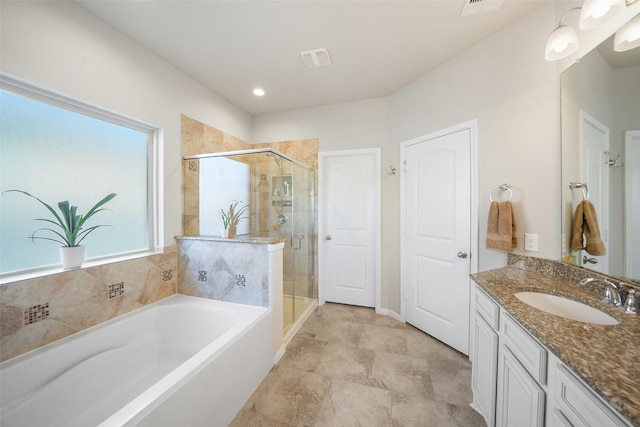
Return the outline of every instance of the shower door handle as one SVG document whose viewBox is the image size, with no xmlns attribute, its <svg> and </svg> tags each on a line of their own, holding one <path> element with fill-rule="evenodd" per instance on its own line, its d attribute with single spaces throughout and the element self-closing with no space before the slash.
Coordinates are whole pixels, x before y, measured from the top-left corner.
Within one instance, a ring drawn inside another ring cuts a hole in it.
<svg viewBox="0 0 640 427">
<path fill-rule="evenodd" d="M 304 236 L 302 235 L 295 235 L 293 236 L 292 237 L 292 246 L 294 250 L 301 250 L 302 246 L 302 240 Z M 295 239 L 297 239 L 298 243 L 297 247 L 295 247 L 293 243 L 294 243 Z"/>
<path fill-rule="evenodd" d="M 331 240 L 332 238 L 332 236 L 330 235 L 326 235 L 325 238 L 325 240 Z"/>
</svg>

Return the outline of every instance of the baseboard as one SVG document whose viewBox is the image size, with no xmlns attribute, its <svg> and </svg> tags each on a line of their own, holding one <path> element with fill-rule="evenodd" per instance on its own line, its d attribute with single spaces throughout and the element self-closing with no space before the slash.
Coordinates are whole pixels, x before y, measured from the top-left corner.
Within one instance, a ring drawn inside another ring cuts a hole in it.
<svg viewBox="0 0 640 427">
<path fill-rule="evenodd" d="M 380 309 L 376 309 L 376 313 L 381 315 L 385 315 L 395 319 L 395 320 L 402 321 L 401 316 L 397 313 L 389 309 L 379 308 Z"/>
</svg>

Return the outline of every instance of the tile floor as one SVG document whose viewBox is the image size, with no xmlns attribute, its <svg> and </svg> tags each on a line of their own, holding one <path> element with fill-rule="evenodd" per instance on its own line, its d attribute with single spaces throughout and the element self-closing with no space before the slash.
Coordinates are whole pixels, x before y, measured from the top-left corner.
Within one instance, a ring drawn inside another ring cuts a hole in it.
<svg viewBox="0 0 640 427">
<path fill-rule="evenodd" d="M 317 308 L 288 345 L 285 355 L 273 368 L 231 423 L 231 427 L 264 426 L 311 426 L 315 427 L 362 426 L 372 427 L 427 426 L 485 426 L 483 419 L 469 406 L 472 396 L 470 388 L 471 366 L 468 358 L 411 326 L 375 313 L 373 309 L 328 303 Z"/>
</svg>

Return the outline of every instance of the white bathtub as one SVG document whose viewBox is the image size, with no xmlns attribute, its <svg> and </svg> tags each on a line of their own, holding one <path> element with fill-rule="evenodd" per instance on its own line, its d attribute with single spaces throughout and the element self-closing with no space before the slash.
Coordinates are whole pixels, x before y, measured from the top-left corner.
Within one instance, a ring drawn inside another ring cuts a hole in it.
<svg viewBox="0 0 640 427">
<path fill-rule="evenodd" d="M 145 426 L 226 426 L 232 419 L 271 368 L 273 359 L 272 313 L 270 309 L 178 295 L 163 300 L 0 364 L 0 421 L 2 426 L 110 426 L 136 425 Z"/>
</svg>

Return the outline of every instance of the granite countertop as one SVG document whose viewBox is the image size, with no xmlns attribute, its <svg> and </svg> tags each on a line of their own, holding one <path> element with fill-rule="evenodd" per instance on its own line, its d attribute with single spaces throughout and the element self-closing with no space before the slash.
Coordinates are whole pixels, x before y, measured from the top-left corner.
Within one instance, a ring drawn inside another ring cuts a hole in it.
<svg viewBox="0 0 640 427">
<path fill-rule="evenodd" d="M 219 242 L 230 243 L 260 244 L 275 244 L 287 241 L 288 237 L 266 237 L 247 235 L 238 235 L 233 238 L 226 238 L 218 236 L 195 235 L 197 236 L 175 236 L 175 240 L 203 240 Z"/>
<path fill-rule="evenodd" d="M 594 292 L 580 287 L 575 283 L 548 273 L 530 269 L 509 266 L 503 268 L 472 274 L 472 279 L 525 328 L 537 338 L 552 352 L 634 425 L 640 426 L 640 315 L 627 314 L 611 306 L 601 303 L 598 295 Z M 520 301 L 513 293 L 523 291 L 537 291 L 567 297 L 595 307 L 611 315 L 619 321 L 619 325 L 605 326 L 584 323 L 567 319 L 538 310 Z"/>
</svg>

